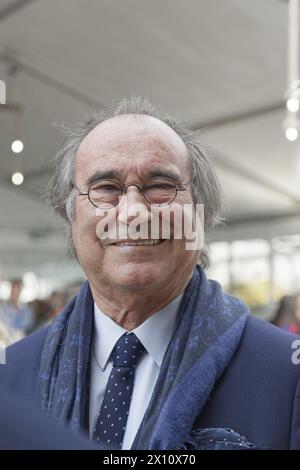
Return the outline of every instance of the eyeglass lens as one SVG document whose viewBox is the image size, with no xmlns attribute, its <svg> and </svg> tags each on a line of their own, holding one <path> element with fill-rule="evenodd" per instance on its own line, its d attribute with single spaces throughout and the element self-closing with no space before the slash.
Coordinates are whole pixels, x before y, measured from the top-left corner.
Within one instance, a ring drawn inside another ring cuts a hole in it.
<svg viewBox="0 0 300 470">
<path fill-rule="evenodd" d="M 105 208 L 109 206 L 116 206 L 123 194 L 123 193 L 127 191 L 128 187 L 124 188 L 114 181 L 107 181 L 98 182 L 92 185 L 89 190 L 89 198 L 93 205 L 100 208 Z M 145 199 L 148 203 L 155 205 L 165 205 L 171 203 L 175 198 L 177 190 L 175 185 L 171 181 L 165 180 L 154 180 L 156 181 L 151 181 L 141 186 L 135 185 L 131 185 L 137 187 L 142 192 Z"/>
</svg>

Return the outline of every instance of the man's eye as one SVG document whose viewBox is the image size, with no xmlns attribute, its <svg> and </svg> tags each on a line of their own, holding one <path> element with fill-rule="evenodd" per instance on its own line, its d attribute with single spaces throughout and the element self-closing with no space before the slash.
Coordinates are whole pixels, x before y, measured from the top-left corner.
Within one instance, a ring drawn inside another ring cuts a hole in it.
<svg viewBox="0 0 300 470">
<path fill-rule="evenodd" d="M 117 192 L 120 188 L 117 187 L 113 185 L 101 185 L 103 186 L 99 187 L 99 189 L 109 191 L 116 191 L 117 189 Z"/>
<path fill-rule="evenodd" d="M 146 186 L 146 189 L 168 190 L 172 190 L 174 186 L 168 183 L 157 183 Z"/>
<path fill-rule="evenodd" d="M 114 185 L 108 184 L 104 184 L 106 185 L 98 185 L 94 187 L 93 188 L 94 191 L 102 192 L 100 191 L 107 192 L 111 192 L 120 191 L 120 188 Z"/>
</svg>

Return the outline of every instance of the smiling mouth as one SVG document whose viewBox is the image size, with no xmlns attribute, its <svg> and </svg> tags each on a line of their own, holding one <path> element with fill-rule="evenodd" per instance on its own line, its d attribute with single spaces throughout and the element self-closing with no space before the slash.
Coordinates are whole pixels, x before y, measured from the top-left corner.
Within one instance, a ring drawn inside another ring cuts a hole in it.
<svg viewBox="0 0 300 470">
<path fill-rule="evenodd" d="M 129 240 L 117 242 L 111 245 L 120 247 L 123 246 L 153 246 L 158 245 L 166 241 L 165 239 L 158 239 L 153 240 Z"/>
</svg>

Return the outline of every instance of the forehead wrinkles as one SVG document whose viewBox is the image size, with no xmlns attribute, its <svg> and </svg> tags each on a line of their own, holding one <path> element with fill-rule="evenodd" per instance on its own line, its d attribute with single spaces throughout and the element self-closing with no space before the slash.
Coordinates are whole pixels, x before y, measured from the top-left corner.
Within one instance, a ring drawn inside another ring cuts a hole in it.
<svg viewBox="0 0 300 470">
<path fill-rule="evenodd" d="M 145 134 L 138 134 L 140 135 L 129 136 L 128 138 L 121 141 L 114 141 L 102 147 L 103 151 L 98 156 L 104 155 L 113 157 L 115 156 L 119 158 L 126 157 L 140 158 L 147 157 L 154 157 L 169 160 L 174 162 L 176 158 L 180 158 L 176 149 L 169 146 L 156 136 Z"/>
</svg>

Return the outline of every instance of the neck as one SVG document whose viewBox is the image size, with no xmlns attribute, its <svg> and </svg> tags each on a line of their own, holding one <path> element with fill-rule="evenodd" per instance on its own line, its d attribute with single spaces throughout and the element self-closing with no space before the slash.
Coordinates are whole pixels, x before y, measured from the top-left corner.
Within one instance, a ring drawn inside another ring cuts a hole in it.
<svg viewBox="0 0 300 470">
<path fill-rule="evenodd" d="M 174 300 L 178 295 L 184 291 L 191 278 L 192 272 L 188 276 L 180 279 L 180 286 L 177 279 L 169 283 L 163 289 L 156 286 L 144 289 L 125 289 L 113 287 L 114 288 L 103 287 L 89 278 L 90 286 L 94 300 L 98 308 L 118 324 L 128 331 L 131 331 L 136 328 L 151 316 Z"/>
</svg>

